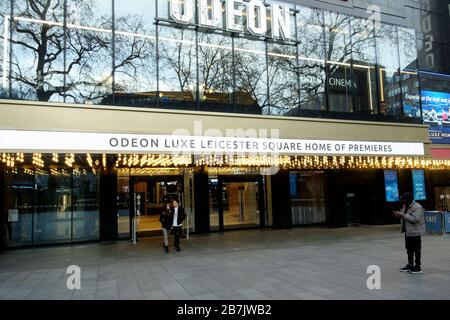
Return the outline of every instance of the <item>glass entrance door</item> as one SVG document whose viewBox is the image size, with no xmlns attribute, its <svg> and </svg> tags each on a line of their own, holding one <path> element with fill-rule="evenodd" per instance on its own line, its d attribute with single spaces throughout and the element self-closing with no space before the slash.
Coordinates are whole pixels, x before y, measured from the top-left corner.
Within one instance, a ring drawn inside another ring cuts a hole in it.
<svg viewBox="0 0 450 320">
<path fill-rule="evenodd" d="M 161 224 L 159 220 L 160 214 L 164 205 L 175 198 L 183 206 L 183 176 L 138 176 L 130 178 L 130 186 L 132 197 L 131 216 L 136 215 L 137 219 L 137 229 L 138 237 L 160 234 L 161 230 Z"/>
<path fill-rule="evenodd" d="M 224 182 L 222 189 L 222 199 L 223 221 L 224 229 L 229 229 L 251 227 L 259 227 L 261 223 L 260 220 L 260 212 L 258 202 L 258 182 L 252 182 Z"/>
<path fill-rule="evenodd" d="M 260 227 L 265 225 L 265 215 L 263 193 L 262 177 L 237 179 L 236 177 L 221 177 L 210 179 L 210 231 L 218 230 L 222 231 L 232 229 Z"/>
<path fill-rule="evenodd" d="M 435 187 L 435 201 L 437 210 L 445 211 L 449 211 L 450 209 L 450 187 L 440 186 L 442 187 Z"/>
</svg>

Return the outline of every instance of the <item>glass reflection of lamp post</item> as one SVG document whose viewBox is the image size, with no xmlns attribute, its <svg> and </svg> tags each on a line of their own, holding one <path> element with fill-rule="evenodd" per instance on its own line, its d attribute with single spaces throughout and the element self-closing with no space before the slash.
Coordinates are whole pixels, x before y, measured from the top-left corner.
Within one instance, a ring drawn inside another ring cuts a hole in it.
<svg viewBox="0 0 450 320">
<path fill-rule="evenodd" d="M 135 193 L 135 214 L 133 217 L 133 222 L 132 227 L 133 225 L 132 236 L 132 240 L 135 245 L 137 241 L 137 230 L 139 223 L 140 210 L 139 212 L 140 205 L 140 201 L 141 197 L 139 193 Z"/>
<path fill-rule="evenodd" d="M 446 193 L 448 194 L 445 194 L 445 210 L 448 211 L 449 211 L 448 204 L 450 198 L 450 194 Z"/>
<path fill-rule="evenodd" d="M 449 211 L 448 204 L 450 198 L 450 194 L 446 193 L 445 189 L 443 189 L 441 195 L 440 194 L 441 206 L 441 211 Z"/>
<path fill-rule="evenodd" d="M 196 86 L 195 86 L 191 84 L 188 86 L 188 90 L 191 95 L 193 101 L 195 102 L 197 101 Z"/>
</svg>

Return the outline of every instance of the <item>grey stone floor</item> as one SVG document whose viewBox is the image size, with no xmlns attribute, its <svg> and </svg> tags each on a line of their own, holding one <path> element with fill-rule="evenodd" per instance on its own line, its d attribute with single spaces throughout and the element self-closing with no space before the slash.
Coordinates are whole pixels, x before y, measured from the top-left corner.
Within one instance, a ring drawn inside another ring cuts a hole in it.
<svg viewBox="0 0 450 320">
<path fill-rule="evenodd" d="M 353 299 L 450 299 L 450 236 L 425 235 L 423 239 L 423 274 L 417 275 L 400 273 L 397 269 L 405 265 L 404 241 L 399 232 L 399 226 L 361 226 L 341 229 L 315 228 L 298 228 L 287 230 L 249 230 L 191 236 L 189 240 L 183 239 L 181 252 L 163 253 L 160 237 L 143 239 L 135 245 L 126 240 L 113 243 L 98 243 L 56 247 L 48 247 L 8 251 L 0 255 L 0 299 Z M 81 267 L 81 290 L 68 290 L 66 286 L 66 267 L 74 264 Z M 381 290 L 368 290 L 366 284 L 367 277 L 366 270 L 369 265 L 378 265 L 381 269 Z"/>
</svg>

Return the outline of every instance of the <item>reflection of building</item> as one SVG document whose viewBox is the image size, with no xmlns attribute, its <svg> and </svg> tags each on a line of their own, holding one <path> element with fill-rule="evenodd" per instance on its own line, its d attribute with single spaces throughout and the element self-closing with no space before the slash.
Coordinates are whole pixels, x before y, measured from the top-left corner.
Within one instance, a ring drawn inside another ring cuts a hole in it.
<svg viewBox="0 0 450 320">
<path fill-rule="evenodd" d="M 346 8 L 314 0 L 301 1 L 309 6 L 289 1 L 293 39 L 272 38 L 218 28 L 198 28 L 190 23 L 178 23 L 169 16 L 169 7 L 159 10 L 169 0 L 147 1 L 128 0 L 126 8 L 114 7 L 114 24 L 111 7 L 105 11 L 93 1 L 92 11 L 81 13 L 81 18 L 72 16 L 74 1 L 66 0 L 66 8 L 55 7 L 52 17 L 41 17 L 27 7 L 15 6 L 11 23 L 9 1 L 0 3 L 1 20 L 9 25 L 12 38 L 26 45 L 14 44 L 2 35 L 0 46 L 1 74 L 0 127 L 13 130 L 0 129 L 0 200 L 1 234 L 7 236 L 6 247 L 97 240 L 112 240 L 131 237 L 133 217 L 140 211 L 139 235 L 160 234 L 157 214 L 166 200 L 176 197 L 187 210 L 189 218 L 186 227 L 191 232 L 200 233 L 250 227 L 287 227 L 309 224 L 344 226 L 356 223 L 373 224 L 394 223 L 391 210 L 400 204 L 386 201 L 386 192 L 396 195 L 413 187 L 412 169 L 425 169 L 425 207 L 436 208 L 435 186 L 447 188 L 450 162 L 433 162 L 439 148 L 439 158 L 450 159 L 447 146 L 431 146 L 427 127 L 419 123 L 435 116 L 423 109 L 421 91 L 450 92 L 449 77 L 422 70 L 413 44 L 424 35 L 413 28 L 407 13 L 414 9 L 415 1 L 407 1 L 408 7 L 397 8 L 392 1 L 383 10 L 381 27 L 376 30 L 348 1 Z M 385 188 L 384 170 L 394 170 L 396 182 Z M 45 37 L 47 58 L 38 55 L 41 36 Z M 436 110 L 438 122 L 442 128 L 445 115 Z M 34 35 L 50 26 L 53 32 Z M 183 155 L 173 154 L 178 147 L 187 152 Z"/>
<path fill-rule="evenodd" d="M 158 107 L 165 109 L 186 110 L 195 110 L 197 105 L 195 100 L 196 96 L 195 92 L 186 91 L 182 92 L 166 91 L 160 91 L 159 93 L 155 92 L 127 93 L 117 93 L 113 96 L 111 95 L 104 98 L 100 103 L 104 105 L 111 105 L 114 98 L 114 103 L 118 105 L 155 108 Z M 262 109 L 252 97 L 249 93 L 243 92 L 228 93 L 216 92 L 204 92 L 201 97 L 201 103 L 200 107 L 202 111 L 221 112 L 234 112 L 250 114 L 262 114 Z M 233 103 L 233 96 L 237 102 Z"/>
</svg>

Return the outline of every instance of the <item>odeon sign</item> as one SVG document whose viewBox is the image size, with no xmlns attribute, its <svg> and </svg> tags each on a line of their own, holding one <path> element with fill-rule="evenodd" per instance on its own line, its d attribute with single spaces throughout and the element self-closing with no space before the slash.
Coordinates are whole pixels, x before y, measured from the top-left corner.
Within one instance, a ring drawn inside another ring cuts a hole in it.
<svg viewBox="0 0 450 320">
<path fill-rule="evenodd" d="M 0 130 L 0 152 L 67 152 L 82 153 L 86 152 L 101 153 L 169 153 L 209 154 L 213 153 L 232 154 L 290 155 L 345 155 L 400 156 L 424 156 L 424 143 L 390 142 L 362 141 L 319 140 L 299 139 L 290 139 L 227 137 L 197 136 L 162 135 L 102 133 L 41 131 Z"/>
<path fill-rule="evenodd" d="M 223 25 L 227 30 L 241 32 L 247 31 L 256 35 L 269 36 L 286 39 L 291 39 L 291 16 L 289 7 L 278 3 L 265 4 L 259 0 L 251 0 L 247 2 L 239 0 L 169 0 L 169 7 L 170 17 L 175 21 L 179 23 L 195 23 L 195 3 L 198 3 L 198 23 L 202 26 L 213 28 L 222 28 Z M 237 23 L 236 18 L 241 21 Z"/>
</svg>

